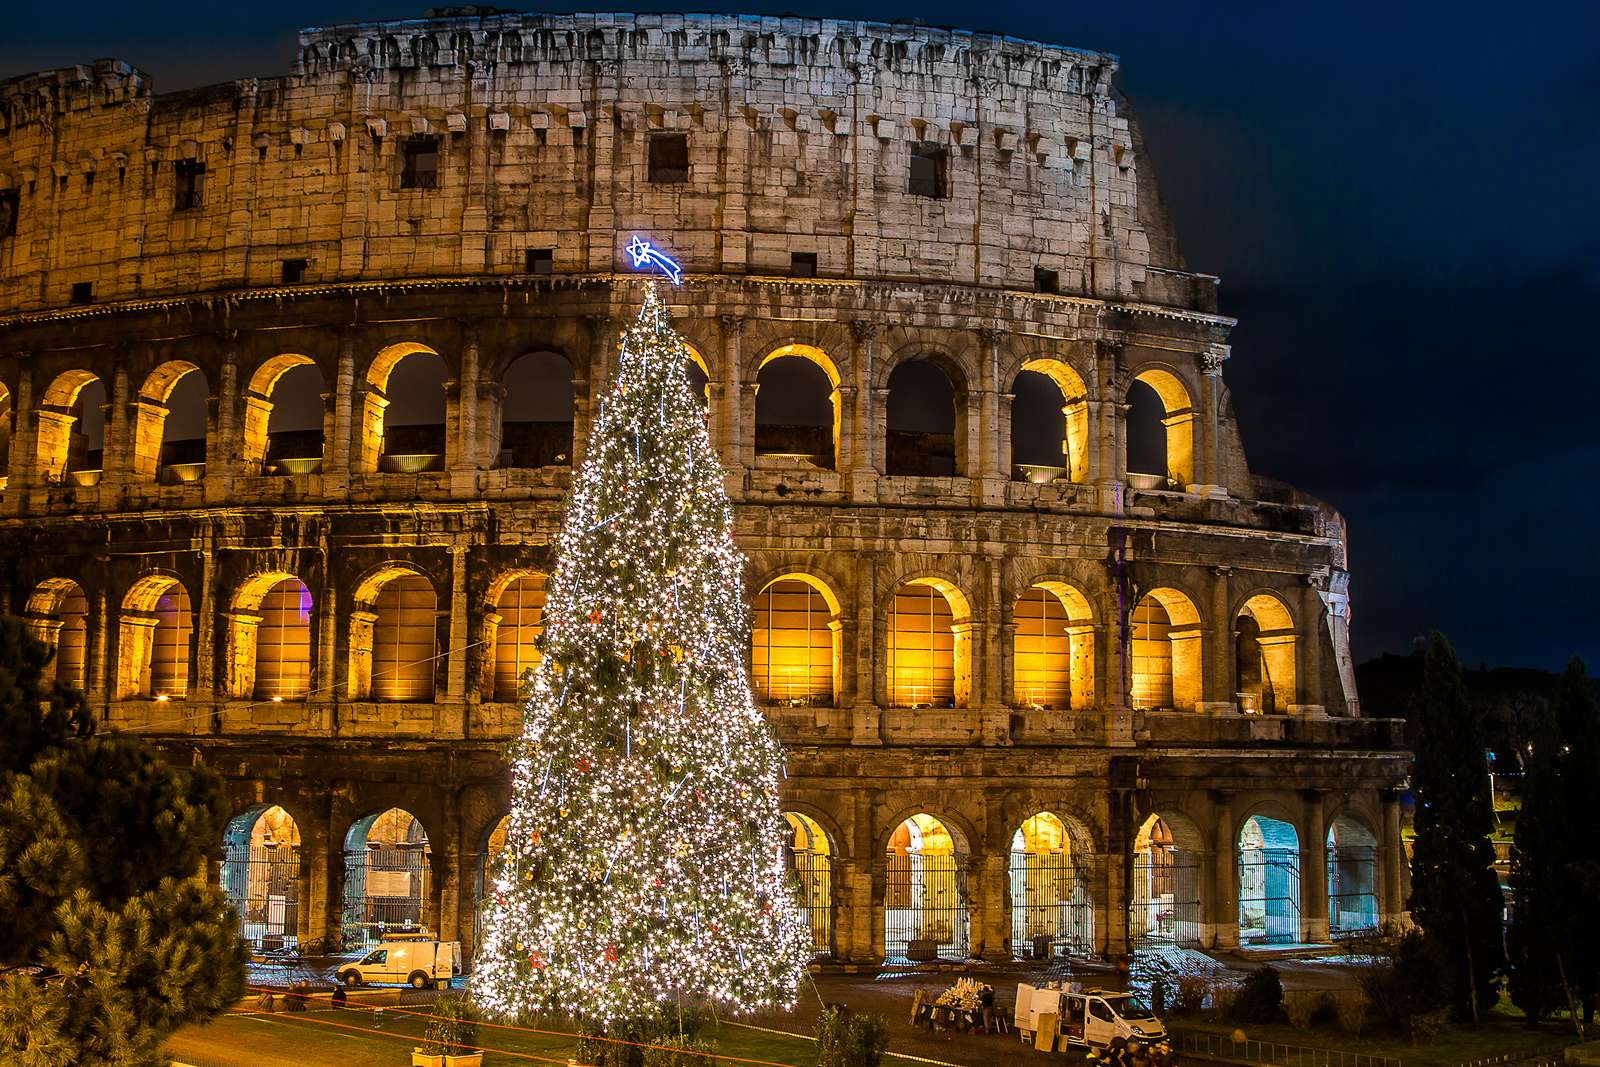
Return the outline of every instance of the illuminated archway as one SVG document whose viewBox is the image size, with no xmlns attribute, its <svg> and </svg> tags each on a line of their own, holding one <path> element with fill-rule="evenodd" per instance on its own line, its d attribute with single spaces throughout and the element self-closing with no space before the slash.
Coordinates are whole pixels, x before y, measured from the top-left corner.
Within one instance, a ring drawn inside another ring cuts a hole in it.
<svg viewBox="0 0 1600 1067">
<path fill-rule="evenodd" d="M 7 487 L 10 464 L 10 452 L 14 431 L 13 425 L 14 419 L 13 403 L 11 393 L 4 383 L 0 383 L 0 492 Z"/>
<path fill-rule="evenodd" d="M 1134 708 L 1194 710 L 1202 697 L 1202 640 L 1199 614 L 1186 594 L 1170 588 L 1158 588 L 1144 595 L 1136 605 L 1130 619 L 1131 641 L 1130 703 Z"/>
<path fill-rule="evenodd" d="M 1237 844 L 1239 887 L 1238 912 L 1239 936 L 1242 944 L 1295 942 L 1300 939 L 1300 857 L 1298 833 L 1291 822 L 1263 815 L 1254 815 L 1245 821 L 1238 835 Z"/>
<path fill-rule="evenodd" d="M 276 701 L 304 699 L 310 692 L 312 595 L 302 581 L 282 571 L 253 576 L 239 588 L 227 617 L 229 629 L 226 691 L 234 697 Z"/>
<path fill-rule="evenodd" d="M 350 616 L 348 688 L 350 698 L 397 702 L 432 701 L 435 690 L 437 635 L 437 600 L 431 582 L 407 564 L 391 563 L 372 571 L 357 587 Z"/>
<path fill-rule="evenodd" d="M 1063 582 L 1047 581 L 1035 584 L 1017 598 L 1013 606 L 1013 701 L 1017 706 L 1047 709 L 1087 709 L 1094 705 L 1094 630 L 1089 602 L 1080 590 Z"/>
<path fill-rule="evenodd" d="M 1133 380 L 1134 386 L 1152 390 L 1159 405 L 1159 415 L 1151 408 L 1155 406 L 1137 396 L 1132 388 L 1129 395 L 1130 422 L 1127 428 L 1130 441 L 1130 474 L 1136 461 L 1137 443 L 1134 438 L 1149 433 L 1159 440 L 1164 470 L 1142 472 L 1163 476 L 1172 487 L 1181 490 L 1194 482 L 1194 406 L 1188 389 L 1178 377 L 1167 370 L 1152 368 L 1139 373 Z M 1147 411 L 1160 427 L 1139 425 L 1134 416 Z"/>
<path fill-rule="evenodd" d="M 172 576 L 153 574 L 139 579 L 124 597 L 119 620 L 119 649 L 116 692 L 119 699 L 142 695 L 160 701 L 187 696 L 189 691 L 193 624 L 190 599 L 185 588 Z"/>
<path fill-rule="evenodd" d="M 1330 822 L 1327 837 L 1327 861 L 1329 924 L 1331 935 L 1337 937 L 1373 933 L 1379 926 L 1377 887 L 1377 837 L 1360 819 L 1347 812 L 1337 816 Z"/>
<path fill-rule="evenodd" d="M 754 599 L 751 638 L 751 681 L 758 697 L 763 703 L 792 706 L 834 706 L 841 682 L 841 663 L 839 603 L 827 585 L 809 574 L 792 573 L 770 581 Z"/>
<path fill-rule="evenodd" d="M 323 397 L 327 389 L 321 370 L 310 356 L 286 352 L 268 359 L 253 373 L 244 397 L 242 460 L 248 472 L 284 475 L 315 473 L 321 469 L 323 450 Z"/>
<path fill-rule="evenodd" d="M 894 707 L 965 707 L 971 695 L 971 632 L 970 609 L 965 596 L 952 584 L 939 578 L 914 578 L 902 584 L 894 596 L 888 621 L 887 667 L 889 704 Z"/>
<path fill-rule="evenodd" d="M 1272 593 L 1260 593 L 1249 598 L 1240 610 L 1235 622 L 1236 696 L 1242 712 L 1285 713 L 1296 701 L 1296 653 L 1297 639 L 1293 619 L 1283 602 Z"/>
<path fill-rule="evenodd" d="M 1010 847 L 1009 881 L 1012 915 L 1011 947 L 1014 959 L 1049 959 L 1066 954 L 1094 951 L 1094 915 L 1085 871 L 1079 868 L 1077 856 L 1079 850 L 1065 821 L 1051 812 L 1041 811 L 1023 821 L 1014 832 Z"/>
<path fill-rule="evenodd" d="M 523 678 L 541 662 L 537 642 L 543 630 L 543 612 L 546 601 L 546 576 L 538 572 L 521 571 L 503 576 L 490 590 L 490 610 L 485 617 L 484 647 L 492 649 L 492 693 L 495 701 L 516 701 L 521 699 Z"/>
<path fill-rule="evenodd" d="M 796 883 L 798 902 L 811 933 L 813 953 L 817 956 L 831 956 L 833 952 L 833 923 L 832 847 L 825 832 L 816 821 L 801 813 L 786 811 L 784 816 L 792 833 L 788 861 Z"/>
<path fill-rule="evenodd" d="M 280 806 L 259 805 L 231 819 L 224 832 L 219 884 L 238 916 L 240 935 L 253 949 L 268 951 L 297 944 L 299 889 L 301 866 L 301 836 L 294 819 Z"/>
<path fill-rule="evenodd" d="M 1201 903 L 1201 838 L 1190 819 L 1177 814 L 1149 814 L 1135 836 L 1132 876 L 1129 897 L 1129 938 L 1133 943 L 1200 945 Z"/>
<path fill-rule="evenodd" d="M 203 475 L 209 389 L 205 376 L 195 364 L 184 360 L 172 360 L 160 365 L 147 376 L 135 401 L 133 444 L 131 466 L 138 480 L 176 482 L 197 480 Z"/>
<path fill-rule="evenodd" d="M 1086 386 L 1078 372 L 1065 362 L 1051 357 L 1025 361 L 1012 387 L 1012 460 L 1014 476 L 1023 480 L 1044 482 L 1062 479 L 1080 484 L 1088 480 L 1089 409 Z"/>
<path fill-rule="evenodd" d="M 373 360 L 366 375 L 367 387 L 362 408 L 359 438 L 360 470 L 370 473 L 376 471 L 412 474 L 442 469 L 445 450 L 446 400 L 445 389 L 446 369 L 441 355 L 429 346 L 415 342 L 404 342 L 384 347 Z"/>
<path fill-rule="evenodd" d="M 41 582 L 29 597 L 25 609 L 30 632 L 40 641 L 54 650 L 54 656 L 45 669 L 46 675 L 61 684 L 81 689 L 86 685 L 87 628 L 88 602 L 82 588 L 72 579 L 52 578 Z"/>
<path fill-rule="evenodd" d="M 510 815 L 505 815 L 494 820 L 481 835 L 474 865 L 474 910 L 473 943 L 475 947 L 482 944 L 482 923 L 484 908 L 490 897 L 496 864 L 505 847 L 510 824 Z"/>
<path fill-rule="evenodd" d="M 968 897 L 966 879 L 968 850 L 964 839 L 936 817 L 919 812 L 900 822 L 887 842 L 884 926 L 886 960 L 921 962 L 937 959 L 965 959 L 969 950 Z"/>
<path fill-rule="evenodd" d="M 105 389 L 99 378 L 87 370 L 69 370 L 57 376 L 45 390 L 35 411 L 37 468 L 46 482 L 61 482 L 69 477 L 84 484 L 93 484 L 98 481 L 103 462 Z"/>
<path fill-rule="evenodd" d="M 837 470 L 841 420 L 840 375 L 832 359 L 821 349 L 805 344 L 787 344 L 768 353 L 758 366 L 755 420 L 755 453 L 801 459 L 827 469 Z"/>
<path fill-rule="evenodd" d="M 420 931 L 427 922 L 432 883 L 431 854 L 428 836 L 420 822 L 410 812 L 397 807 L 363 817 L 352 824 L 345 838 L 345 868 L 341 932 L 345 951 L 368 948 L 388 934 Z"/>
</svg>

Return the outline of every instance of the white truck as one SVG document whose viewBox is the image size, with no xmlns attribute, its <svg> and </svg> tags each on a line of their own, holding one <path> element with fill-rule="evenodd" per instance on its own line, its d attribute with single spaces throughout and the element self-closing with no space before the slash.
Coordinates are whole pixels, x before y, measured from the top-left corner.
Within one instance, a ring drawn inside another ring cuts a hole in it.
<svg viewBox="0 0 1600 1067">
<path fill-rule="evenodd" d="M 1134 994 L 1096 989 L 1076 991 L 1019 984 L 1015 1004 L 1014 1025 L 1022 1039 L 1042 1051 L 1057 1051 L 1075 1047 L 1106 1049 L 1134 1044 L 1157 1045 L 1166 1042 L 1167 1033 L 1163 1023 Z"/>
<path fill-rule="evenodd" d="M 461 973 L 461 950 L 459 942 L 443 942 L 424 936 L 390 936 L 356 962 L 341 965 L 335 973 L 339 981 L 352 988 L 368 984 L 409 984 L 418 990 L 433 985 L 444 989 L 452 978 Z"/>
</svg>

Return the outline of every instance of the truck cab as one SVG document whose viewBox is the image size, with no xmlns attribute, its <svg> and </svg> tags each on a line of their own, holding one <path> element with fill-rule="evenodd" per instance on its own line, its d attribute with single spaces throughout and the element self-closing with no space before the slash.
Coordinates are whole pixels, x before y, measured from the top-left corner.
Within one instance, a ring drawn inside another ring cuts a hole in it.
<svg viewBox="0 0 1600 1067">
<path fill-rule="evenodd" d="M 424 936 L 387 938 L 357 961 L 341 965 L 335 973 L 339 981 L 351 988 L 369 984 L 408 984 L 420 990 L 432 985 L 443 989 L 461 970 L 460 942 L 443 942 Z"/>
<path fill-rule="evenodd" d="M 1167 1032 L 1161 1021 L 1135 994 L 1097 989 L 1074 991 L 1019 984 L 1015 1012 L 1015 1026 L 1024 1041 L 1032 1041 L 1036 1048 L 1049 1051 L 1078 1047 L 1104 1049 L 1133 1043 L 1156 1044 L 1167 1040 Z"/>
</svg>

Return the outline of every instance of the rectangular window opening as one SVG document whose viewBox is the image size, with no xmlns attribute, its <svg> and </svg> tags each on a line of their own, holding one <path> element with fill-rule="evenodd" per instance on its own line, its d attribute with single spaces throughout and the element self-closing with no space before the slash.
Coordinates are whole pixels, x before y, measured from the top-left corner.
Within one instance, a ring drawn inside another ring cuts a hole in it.
<svg viewBox="0 0 1600 1067">
<path fill-rule="evenodd" d="M 1059 272 L 1035 266 L 1034 273 L 1034 280 L 1035 290 L 1040 293 L 1059 293 Z"/>
<path fill-rule="evenodd" d="M 16 189 L 0 190 L 0 238 L 12 237 L 17 233 L 20 209 L 20 192 Z"/>
<path fill-rule="evenodd" d="M 815 252 L 794 252 L 791 256 L 791 277 L 804 278 L 811 278 L 817 275 L 818 256 Z"/>
<path fill-rule="evenodd" d="M 78 282 L 72 284 L 70 292 L 70 303 L 76 305 L 88 304 L 93 302 L 93 282 Z"/>
<path fill-rule="evenodd" d="M 174 165 L 174 211 L 196 210 L 202 206 L 204 188 L 205 164 L 196 160 L 179 160 Z"/>
<path fill-rule="evenodd" d="M 530 248 L 525 250 L 525 273 L 534 274 L 549 274 L 553 272 L 553 250 L 546 248 Z"/>
<path fill-rule="evenodd" d="M 436 189 L 438 184 L 439 139 L 431 136 L 421 136 L 408 139 L 402 145 L 402 160 L 401 189 Z"/>
<path fill-rule="evenodd" d="M 658 133 L 651 135 L 648 144 L 648 180 L 652 183 L 682 183 L 688 181 L 689 165 L 687 135 L 680 133 Z"/>
<path fill-rule="evenodd" d="M 287 259 L 281 261 L 281 283 L 289 285 L 302 283 L 308 264 L 308 260 L 301 258 Z"/>
<path fill-rule="evenodd" d="M 908 191 L 912 195 L 936 199 L 945 199 L 947 195 L 947 173 L 948 151 L 944 146 L 928 142 L 922 142 L 912 145 L 908 182 Z"/>
</svg>

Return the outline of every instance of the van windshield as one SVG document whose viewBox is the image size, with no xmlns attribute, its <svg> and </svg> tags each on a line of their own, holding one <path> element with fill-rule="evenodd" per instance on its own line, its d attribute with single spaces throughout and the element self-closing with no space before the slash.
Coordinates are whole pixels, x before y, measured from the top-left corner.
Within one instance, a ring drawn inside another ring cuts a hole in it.
<svg viewBox="0 0 1600 1067">
<path fill-rule="evenodd" d="M 1131 995 L 1126 996 L 1106 997 L 1107 1001 L 1116 1013 L 1123 1019 L 1134 1020 L 1155 1018 L 1153 1012 L 1138 998 Z"/>
</svg>

